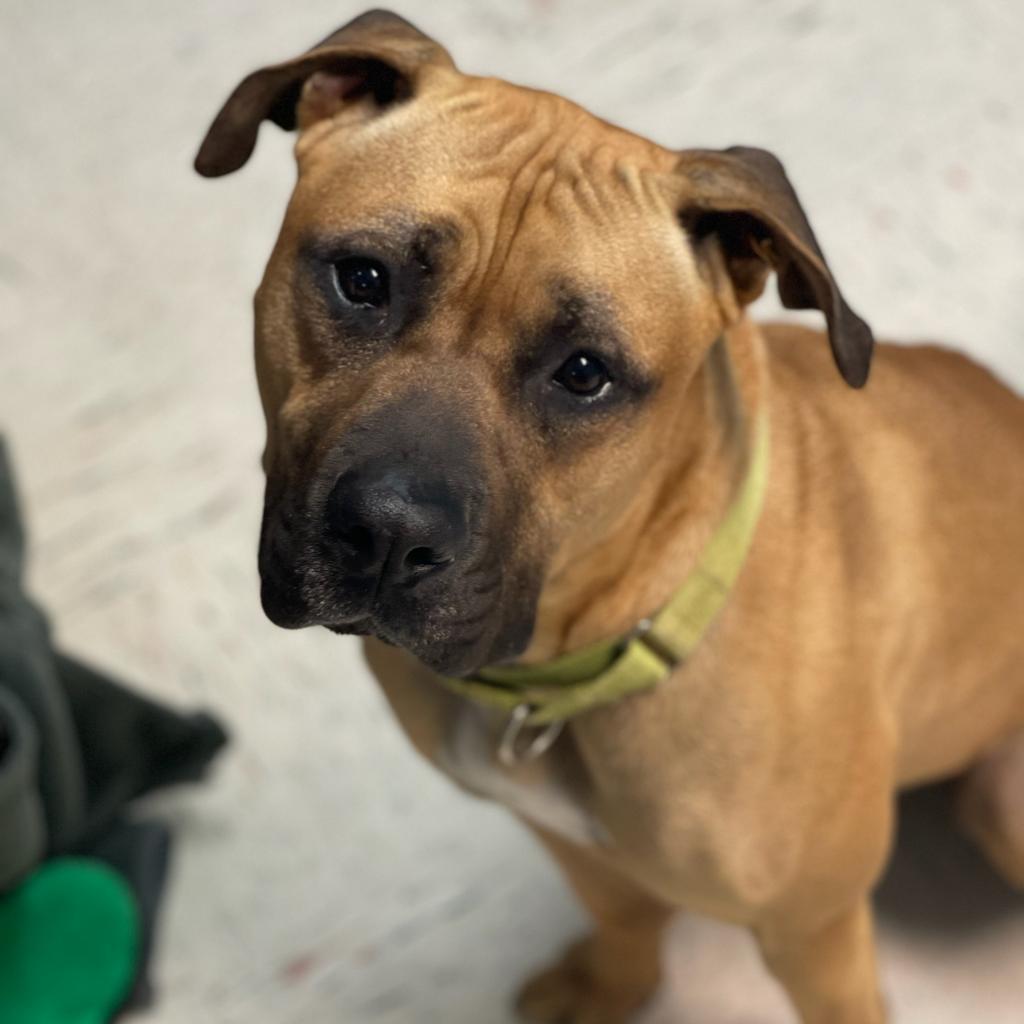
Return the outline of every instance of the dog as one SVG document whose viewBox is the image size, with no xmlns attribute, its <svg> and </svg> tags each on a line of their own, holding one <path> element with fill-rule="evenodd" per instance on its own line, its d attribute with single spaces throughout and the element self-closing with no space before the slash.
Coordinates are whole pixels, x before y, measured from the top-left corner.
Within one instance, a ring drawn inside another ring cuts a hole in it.
<svg viewBox="0 0 1024 1024">
<path fill-rule="evenodd" d="M 600 120 L 559 96 L 460 73 L 446 50 L 398 16 L 375 10 L 356 19 L 304 54 L 245 77 L 214 120 L 195 160 L 201 175 L 226 175 L 247 162 L 263 119 L 296 131 L 297 183 L 255 300 L 257 377 L 267 421 L 266 496 L 259 552 L 262 604 L 273 623 L 363 635 L 367 660 L 415 748 L 469 791 L 505 802 L 546 845 L 594 920 L 594 931 L 521 990 L 519 1009 L 531 1021 L 621 1024 L 659 985 L 659 939 L 671 914 L 685 908 L 748 927 L 804 1024 L 880 1024 L 887 1016 L 877 977 L 870 895 L 888 856 L 899 789 L 958 775 L 957 818 L 1007 879 L 1024 885 L 1024 403 L 983 368 L 941 347 L 880 345 L 843 297 L 779 160 L 761 149 L 669 150 Z M 784 305 L 823 313 L 828 331 L 753 323 L 745 312 L 774 271 Z"/>
</svg>

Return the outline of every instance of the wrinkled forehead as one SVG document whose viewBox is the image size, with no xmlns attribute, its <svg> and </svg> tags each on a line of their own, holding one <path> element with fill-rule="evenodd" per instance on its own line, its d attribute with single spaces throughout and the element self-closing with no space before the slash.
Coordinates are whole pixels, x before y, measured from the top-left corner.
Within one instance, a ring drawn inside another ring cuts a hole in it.
<svg viewBox="0 0 1024 1024">
<path fill-rule="evenodd" d="M 348 125 L 341 121 L 315 126 L 298 144 L 300 175 L 286 223 L 298 235 L 313 232 L 324 238 L 394 236 L 394 243 L 420 235 L 446 250 L 450 285 L 471 294 L 486 288 L 495 301 L 518 306 L 554 289 L 617 295 L 639 273 L 647 287 L 678 285 L 679 273 L 691 271 L 669 198 L 674 155 L 650 142 L 601 121 L 565 99 L 487 79 L 457 77 L 449 92 L 401 105 L 367 124 Z"/>
</svg>

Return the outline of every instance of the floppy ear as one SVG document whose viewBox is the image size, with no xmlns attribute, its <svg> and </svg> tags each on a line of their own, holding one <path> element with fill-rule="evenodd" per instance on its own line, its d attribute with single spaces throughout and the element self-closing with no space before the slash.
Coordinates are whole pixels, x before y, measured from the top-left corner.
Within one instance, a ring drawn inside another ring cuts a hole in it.
<svg viewBox="0 0 1024 1024">
<path fill-rule="evenodd" d="M 370 117 L 391 105 L 411 98 L 418 90 L 425 70 L 432 67 L 454 69 L 454 62 L 444 49 L 399 16 L 379 9 L 359 16 L 299 57 L 251 73 L 237 86 L 212 123 L 195 159 L 195 168 L 202 176 L 213 177 L 231 173 L 245 164 L 254 149 L 260 123 L 267 118 L 287 130 L 306 127 L 349 106 L 360 106 Z"/>
<path fill-rule="evenodd" d="M 760 295 L 769 271 L 776 271 L 780 298 L 787 309 L 818 309 L 825 314 L 833 357 L 847 384 L 860 388 L 867 380 L 874 340 L 870 328 L 846 303 L 829 269 L 804 212 L 779 160 L 767 151 L 745 147 L 733 147 L 723 151 L 691 150 L 681 152 L 677 170 L 684 183 L 679 212 L 683 223 L 697 241 L 713 235 L 717 238 L 738 299 L 745 304 Z"/>
</svg>

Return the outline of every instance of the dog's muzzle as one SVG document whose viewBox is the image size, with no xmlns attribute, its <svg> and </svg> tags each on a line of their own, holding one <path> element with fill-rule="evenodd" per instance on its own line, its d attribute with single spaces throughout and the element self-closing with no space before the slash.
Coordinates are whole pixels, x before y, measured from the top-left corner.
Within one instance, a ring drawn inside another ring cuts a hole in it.
<svg viewBox="0 0 1024 1024">
<path fill-rule="evenodd" d="M 267 616 L 277 625 L 292 629 L 320 624 L 340 633 L 373 635 L 411 651 L 428 665 L 455 672 L 470 670 L 518 645 L 532 626 L 532 603 L 518 598 L 527 588 L 511 586 L 509 561 L 501 548 L 508 526 L 497 517 L 477 445 L 465 426 L 465 414 L 405 399 L 350 428 L 311 476 L 301 480 L 283 464 L 270 470 L 260 550 L 261 599 Z"/>
<path fill-rule="evenodd" d="M 458 497 L 441 473 L 422 466 L 379 460 L 348 467 L 322 488 L 327 497 L 294 507 L 286 497 L 276 502 L 268 498 L 260 555 L 263 609 L 275 624 L 290 628 L 324 624 L 341 632 L 396 634 L 417 629 L 417 620 L 429 618 L 424 601 L 444 599 L 451 605 L 469 552 L 468 512 L 465 501 Z"/>
</svg>

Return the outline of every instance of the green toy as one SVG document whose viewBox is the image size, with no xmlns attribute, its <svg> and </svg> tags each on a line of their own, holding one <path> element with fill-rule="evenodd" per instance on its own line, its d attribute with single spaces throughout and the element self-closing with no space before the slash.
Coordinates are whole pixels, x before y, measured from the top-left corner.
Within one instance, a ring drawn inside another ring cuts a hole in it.
<svg viewBox="0 0 1024 1024">
<path fill-rule="evenodd" d="M 6 1024 L 106 1024 L 127 998 L 136 973 L 140 941 L 140 925 L 134 894 L 122 876 L 99 861 L 70 857 L 49 861 L 9 894 L 0 898 L 0 1018 Z"/>
</svg>

